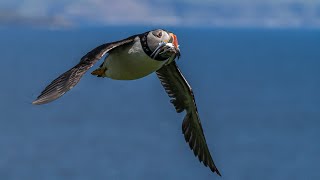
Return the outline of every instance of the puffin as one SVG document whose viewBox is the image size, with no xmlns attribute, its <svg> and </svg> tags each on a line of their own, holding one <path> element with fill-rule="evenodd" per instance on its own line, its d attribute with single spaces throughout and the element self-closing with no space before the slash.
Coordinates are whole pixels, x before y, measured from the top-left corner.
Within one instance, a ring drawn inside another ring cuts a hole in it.
<svg viewBox="0 0 320 180">
<path fill-rule="evenodd" d="M 76 85 L 84 74 L 99 60 L 106 54 L 108 54 L 102 64 L 90 74 L 100 77 L 105 77 L 117 80 L 133 80 L 141 78 L 155 72 L 170 99 L 170 101 L 174 106 L 177 113 L 187 111 L 182 123 L 182 132 L 186 141 L 189 145 L 194 154 L 204 166 L 209 167 L 211 171 L 221 176 L 221 174 L 217 168 L 210 153 L 206 140 L 199 116 L 193 92 L 191 87 L 181 72 L 177 65 L 176 60 L 180 58 L 180 51 L 177 36 L 172 32 L 162 29 L 153 30 L 131 36 L 121 40 L 103 44 L 95 48 L 82 57 L 79 63 L 52 81 L 31 104 L 39 105 L 48 103 L 62 96 Z"/>
</svg>

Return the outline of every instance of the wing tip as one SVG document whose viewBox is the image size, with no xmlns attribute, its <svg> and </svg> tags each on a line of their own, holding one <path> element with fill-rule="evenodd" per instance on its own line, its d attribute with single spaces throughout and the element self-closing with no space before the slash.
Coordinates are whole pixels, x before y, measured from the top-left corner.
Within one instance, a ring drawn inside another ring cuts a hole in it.
<svg viewBox="0 0 320 180">
<path fill-rule="evenodd" d="M 40 105 L 45 103 L 40 100 L 42 99 L 37 99 L 33 101 L 32 104 L 35 105 Z"/>
<path fill-rule="evenodd" d="M 221 177 L 222 177 L 222 176 L 218 169 L 216 168 L 212 171 L 214 172 Z"/>
<path fill-rule="evenodd" d="M 39 98 L 38 98 L 32 102 L 32 105 L 39 105 L 46 104 L 56 99 Z"/>
<path fill-rule="evenodd" d="M 207 166 L 204 162 L 206 161 L 203 161 L 204 165 L 207 167 L 209 167 L 212 172 L 215 173 L 221 177 L 222 176 L 218 169 L 217 168 L 214 164 L 212 160 L 212 163 L 207 164 Z"/>
<path fill-rule="evenodd" d="M 61 92 L 48 94 L 47 92 L 43 93 L 43 92 L 37 97 L 38 98 L 31 103 L 34 105 L 40 105 L 49 103 L 56 100 L 57 99 L 64 95 L 68 90 L 65 92 Z M 69 88 L 70 89 L 73 87 Z"/>
</svg>

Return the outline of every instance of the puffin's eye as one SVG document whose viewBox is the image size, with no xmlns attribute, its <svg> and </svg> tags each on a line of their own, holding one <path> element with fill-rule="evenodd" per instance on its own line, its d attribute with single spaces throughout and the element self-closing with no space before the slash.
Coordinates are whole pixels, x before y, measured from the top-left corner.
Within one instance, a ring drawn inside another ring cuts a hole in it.
<svg viewBox="0 0 320 180">
<path fill-rule="evenodd" d="M 160 31 L 153 34 L 155 35 L 155 36 L 159 38 L 163 37 L 162 36 L 162 31 Z"/>
</svg>

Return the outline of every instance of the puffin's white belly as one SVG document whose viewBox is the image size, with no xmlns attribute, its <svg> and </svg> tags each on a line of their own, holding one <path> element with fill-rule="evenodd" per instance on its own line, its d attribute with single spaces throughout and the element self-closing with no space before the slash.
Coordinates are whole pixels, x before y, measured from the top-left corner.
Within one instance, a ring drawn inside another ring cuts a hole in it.
<svg viewBox="0 0 320 180">
<path fill-rule="evenodd" d="M 113 50 L 105 60 L 103 66 L 106 70 L 104 75 L 112 79 L 123 80 L 132 80 L 141 78 L 146 76 L 153 72 L 154 72 L 161 68 L 167 61 L 159 61 L 152 59 L 147 55 L 146 55 L 141 46 L 140 41 L 136 41 L 132 46 L 125 46 L 119 47 Z"/>
</svg>

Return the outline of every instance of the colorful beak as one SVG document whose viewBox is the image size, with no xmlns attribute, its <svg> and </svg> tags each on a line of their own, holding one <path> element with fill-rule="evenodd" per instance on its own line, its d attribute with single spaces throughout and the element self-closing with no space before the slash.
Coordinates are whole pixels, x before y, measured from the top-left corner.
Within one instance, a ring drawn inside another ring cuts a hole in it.
<svg viewBox="0 0 320 180">
<path fill-rule="evenodd" d="M 181 53 L 180 55 L 180 51 L 177 37 L 175 34 L 171 33 L 168 34 L 170 35 L 172 39 L 172 43 L 174 46 L 177 52 L 176 53 L 176 54 L 179 60 Z"/>
<path fill-rule="evenodd" d="M 172 43 L 175 47 L 176 48 L 178 49 L 179 47 L 178 40 L 175 34 L 171 33 L 170 34 L 171 38 L 172 36 L 173 42 Z"/>
</svg>

